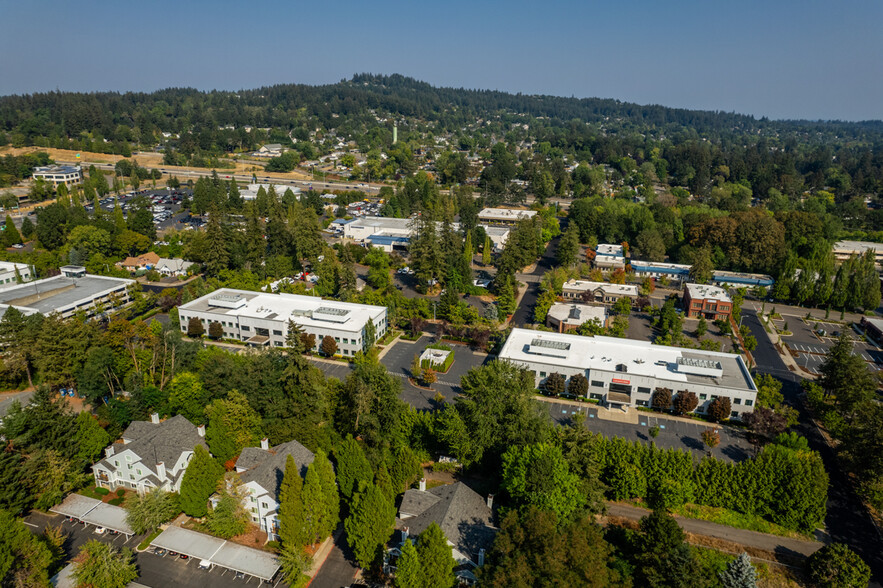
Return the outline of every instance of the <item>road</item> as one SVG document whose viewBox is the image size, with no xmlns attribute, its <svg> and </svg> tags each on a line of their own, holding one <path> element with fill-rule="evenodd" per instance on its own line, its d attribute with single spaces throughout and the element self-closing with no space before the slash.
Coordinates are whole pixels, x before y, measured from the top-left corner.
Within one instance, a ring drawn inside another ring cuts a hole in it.
<svg viewBox="0 0 883 588">
<path fill-rule="evenodd" d="M 354 557 L 345 539 L 345 534 L 342 523 L 334 534 L 334 546 L 319 571 L 310 583 L 310 588 L 338 588 L 349 586 L 359 569 L 354 563 Z"/>
<path fill-rule="evenodd" d="M 540 292 L 540 281 L 543 275 L 557 265 L 555 255 L 560 237 L 560 235 L 548 243 L 543 255 L 538 261 L 534 270 L 529 274 L 516 274 L 516 280 L 526 284 L 526 290 L 514 314 L 510 323 L 514 327 L 523 327 L 533 323 L 533 313 L 535 304 Z M 566 227 L 566 219 L 561 219 L 561 227 L 562 235 Z"/>
<path fill-rule="evenodd" d="M 17 399 L 22 406 L 26 406 L 30 401 L 34 393 L 34 390 L 27 390 L 29 391 L 12 392 L 0 394 L 0 418 L 6 415 L 13 402 Z"/>
<path fill-rule="evenodd" d="M 799 411 L 800 420 L 795 430 L 807 439 L 812 450 L 819 451 L 830 479 L 826 521 L 826 528 L 833 541 L 846 543 L 864 559 L 872 569 L 873 575 L 872 586 L 883 587 L 883 539 L 856 493 L 850 480 L 840 466 L 833 449 L 829 446 L 816 425 L 812 421 L 801 399 L 800 377 L 789 370 L 770 341 L 754 310 L 746 307 L 743 312 L 745 322 L 759 343 L 754 353 L 758 373 L 773 375 L 784 382 L 782 392 L 786 401 Z"/>
<path fill-rule="evenodd" d="M 187 170 L 168 166 L 158 168 L 164 175 L 173 175 L 180 180 L 189 178 L 210 177 L 216 172 L 221 179 L 234 179 L 238 182 L 245 183 L 251 183 L 255 174 L 259 183 L 267 183 L 297 187 L 304 189 L 312 188 L 318 190 L 359 190 L 369 193 L 378 193 L 383 185 L 375 184 L 368 184 L 357 182 L 299 180 L 267 176 L 266 172 L 246 173 L 224 173 L 228 170 Z M 115 171 L 115 164 L 79 161 L 58 161 L 57 164 L 80 165 L 85 168 L 94 165 L 97 169 L 105 171 Z"/>
<path fill-rule="evenodd" d="M 678 523 L 684 531 L 693 534 L 716 538 L 773 553 L 779 556 L 795 555 L 798 560 L 807 557 L 825 545 L 817 541 L 801 540 L 741 529 L 702 520 L 674 516 Z M 608 503 L 608 516 L 624 517 L 633 520 L 639 520 L 643 517 L 649 515 L 651 511 L 643 508 L 617 503 Z"/>
</svg>

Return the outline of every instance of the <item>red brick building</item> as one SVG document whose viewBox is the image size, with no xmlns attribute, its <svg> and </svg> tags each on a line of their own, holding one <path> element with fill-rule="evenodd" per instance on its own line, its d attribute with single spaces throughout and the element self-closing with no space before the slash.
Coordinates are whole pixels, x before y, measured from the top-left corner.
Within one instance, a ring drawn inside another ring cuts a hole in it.
<svg viewBox="0 0 883 588">
<path fill-rule="evenodd" d="M 728 320 L 732 310 L 732 300 L 724 289 L 718 286 L 687 283 L 684 288 L 683 305 L 686 316 L 692 318 L 703 316 L 708 320 Z"/>
</svg>

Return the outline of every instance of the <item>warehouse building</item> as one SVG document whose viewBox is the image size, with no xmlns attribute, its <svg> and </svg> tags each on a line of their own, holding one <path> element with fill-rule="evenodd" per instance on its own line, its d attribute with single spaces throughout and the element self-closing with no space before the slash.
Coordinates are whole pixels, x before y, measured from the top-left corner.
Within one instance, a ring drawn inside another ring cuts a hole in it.
<svg viewBox="0 0 883 588">
<path fill-rule="evenodd" d="M 675 285 L 679 285 L 689 280 L 691 265 L 634 260 L 630 260 L 630 265 L 637 278 L 644 278 L 649 277 L 654 279 L 665 278 Z"/>
<path fill-rule="evenodd" d="M 350 357 L 370 346 L 366 338 L 366 328 L 370 319 L 374 327 L 376 341 L 387 332 L 387 307 L 340 302 L 312 296 L 285 294 L 275 294 L 223 288 L 179 307 L 180 329 L 186 333 L 190 319 L 195 318 L 201 321 L 207 334 L 211 323 L 218 322 L 223 328 L 224 338 L 242 341 L 253 347 L 285 347 L 289 319 L 300 327 L 304 333 L 315 335 L 317 351 L 325 335 L 332 337 L 337 344 L 339 356 Z"/>
<path fill-rule="evenodd" d="M 683 391 L 695 392 L 699 402 L 695 412 L 704 413 L 715 397 L 728 397 L 731 402 L 731 418 L 740 418 L 743 414 L 753 411 L 757 389 L 741 355 L 654 345 L 649 342 L 599 336 L 592 337 L 544 332 L 515 328 L 510 334 L 498 357 L 533 371 L 537 386 L 553 373 L 558 373 L 568 378 L 578 374 L 589 380 L 588 398 L 595 399 L 609 408 L 649 407 L 656 388 L 668 388 L 674 396 Z"/>
</svg>

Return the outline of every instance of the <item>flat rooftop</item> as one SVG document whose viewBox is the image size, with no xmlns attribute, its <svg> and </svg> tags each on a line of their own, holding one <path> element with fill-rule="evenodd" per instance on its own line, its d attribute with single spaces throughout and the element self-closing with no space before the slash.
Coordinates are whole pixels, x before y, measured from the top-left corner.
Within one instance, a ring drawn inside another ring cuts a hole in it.
<svg viewBox="0 0 883 588">
<path fill-rule="evenodd" d="M 602 289 L 605 293 L 638 296 L 638 287 L 634 285 L 622 284 L 616 284 L 605 282 L 597 282 L 581 280 L 570 280 L 562 285 L 564 289 L 578 290 L 582 291 Z"/>
<path fill-rule="evenodd" d="M 504 220 L 511 221 L 534 217 L 538 212 L 530 210 L 509 209 L 503 208 L 484 208 L 478 213 L 478 217 L 493 220 Z"/>
<path fill-rule="evenodd" d="M 29 308 L 44 314 L 65 310 L 101 297 L 114 290 L 132 284 L 134 280 L 91 275 L 80 278 L 70 278 L 58 276 L 21 284 L 10 284 L 0 290 L 0 304 Z"/>
<path fill-rule="evenodd" d="M 609 256 L 622 257 L 624 256 L 624 250 L 622 245 L 612 244 L 598 244 L 595 251 L 597 255 Z"/>
<path fill-rule="evenodd" d="M 843 240 L 834 243 L 833 248 L 833 252 L 852 253 L 861 254 L 868 250 L 873 250 L 878 254 L 883 254 L 883 243 Z"/>
<path fill-rule="evenodd" d="M 617 373 L 617 366 L 624 365 L 628 374 L 651 377 L 672 382 L 694 383 L 748 391 L 756 391 L 755 385 L 740 355 L 656 345 L 649 342 L 601 336 L 587 337 L 577 335 L 553 333 L 515 328 L 511 333 L 499 354 L 499 358 L 526 364 L 538 363 L 572 369 L 577 368 Z M 721 374 L 716 377 L 686 371 L 702 372 L 702 366 L 709 366 Z M 699 365 L 699 369 L 689 369 L 689 365 Z"/>
<path fill-rule="evenodd" d="M 342 302 L 313 296 L 286 294 L 275 294 L 223 288 L 181 306 L 179 310 L 286 322 L 290 319 L 301 326 L 359 332 L 370 317 L 374 322 L 384 313 L 386 307 Z"/>
<path fill-rule="evenodd" d="M 687 283 L 685 287 L 689 293 L 690 297 L 694 299 L 712 299 L 724 302 L 731 302 L 731 299 L 726 290 L 718 286 L 692 283 Z"/>
<path fill-rule="evenodd" d="M 152 546 L 185 554 L 195 559 L 206 560 L 216 565 L 240 572 L 268 581 L 274 577 L 280 567 L 277 557 L 267 552 L 240 545 L 201 533 L 175 526 L 170 526 L 151 542 Z"/>
<path fill-rule="evenodd" d="M 672 270 L 684 272 L 689 272 L 691 265 L 659 262 L 633 260 L 629 261 L 633 268 L 637 269 L 641 268 L 645 268 L 649 270 Z"/>
</svg>

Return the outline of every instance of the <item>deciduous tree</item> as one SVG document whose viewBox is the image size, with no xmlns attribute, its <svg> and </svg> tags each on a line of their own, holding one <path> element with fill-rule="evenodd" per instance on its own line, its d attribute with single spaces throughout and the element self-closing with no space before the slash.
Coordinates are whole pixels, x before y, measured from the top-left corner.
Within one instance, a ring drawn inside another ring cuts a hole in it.
<svg viewBox="0 0 883 588">
<path fill-rule="evenodd" d="M 137 570 L 132 551 L 124 547 L 118 551 L 114 546 L 92 539 L 81 547 L 79 554 L 75 560 L 74 574 L 79 586 L 90 586 L 94 588 L 124 588 L 138 577 Z"/>
</svg>

